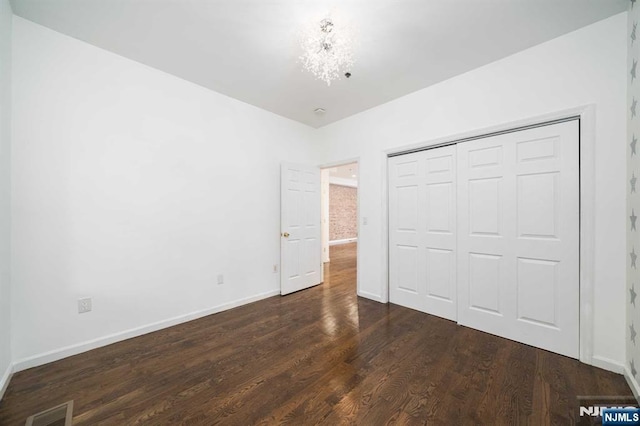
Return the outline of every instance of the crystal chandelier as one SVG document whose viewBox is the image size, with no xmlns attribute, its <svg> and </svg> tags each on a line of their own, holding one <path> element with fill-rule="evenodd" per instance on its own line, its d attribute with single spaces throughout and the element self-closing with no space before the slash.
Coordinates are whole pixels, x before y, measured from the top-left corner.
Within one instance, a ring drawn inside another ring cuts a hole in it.
<svg viewBox="0 0 640 426">
<path fill-rule="evenodd" d="M 329 16 L 308 26 L 301 34 L 301 46 L 303 52 L 299 59 L 305 69 L 330 85 L 332 80 L 339 78 L 341 74 L 349 72 L 354 63 L 353 54 L 353 39 L 351 26 L 343 25 L 337 25 L 336 21 Z"/>
</svg>

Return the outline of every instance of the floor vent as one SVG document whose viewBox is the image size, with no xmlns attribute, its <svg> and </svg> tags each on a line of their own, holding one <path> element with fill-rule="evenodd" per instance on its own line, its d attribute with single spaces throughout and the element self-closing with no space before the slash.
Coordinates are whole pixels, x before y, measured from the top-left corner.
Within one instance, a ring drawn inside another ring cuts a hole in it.
<svg viewBox="0 0 640 426">
<path fill-rule="evenodd" d="M 65 403 L 54 407 L 31 416 L 27 420 L 25 426 L 71 426 L 72 424 L 73 401 L 69 401 Z"/>
</svg>

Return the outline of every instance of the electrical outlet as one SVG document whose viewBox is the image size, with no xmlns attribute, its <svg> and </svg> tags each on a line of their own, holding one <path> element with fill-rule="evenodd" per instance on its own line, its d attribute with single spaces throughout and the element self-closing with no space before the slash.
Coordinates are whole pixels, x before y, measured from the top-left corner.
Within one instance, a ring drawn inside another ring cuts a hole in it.
<svg viewBox="0 0 640 426">
<path fill-rule="evenodd" d="M 273 266 L 273 273 L 277 273 L 278 271 L 278 266 L 279 265 L 275 264 Z"/>
<path fill-rule="evenodd" d="M 219 274 L 217 277 L 217 284 L 220 285 L 224 283 L 224 278 L 223 274 Z"/>
<path fill-rule="evenodd" d="M 363 217 L 362 220 L 363 225 L 367 225 L 368 223 L 368 219 L 367 217 Z"/>
<path fill-rule="evenodd" d="M 90 312 L 92 309 L 92 300 L 93 299 L 89 298 L 78 299 L 78 313 L 81 313 L 79 314 Z"/>
</svg>

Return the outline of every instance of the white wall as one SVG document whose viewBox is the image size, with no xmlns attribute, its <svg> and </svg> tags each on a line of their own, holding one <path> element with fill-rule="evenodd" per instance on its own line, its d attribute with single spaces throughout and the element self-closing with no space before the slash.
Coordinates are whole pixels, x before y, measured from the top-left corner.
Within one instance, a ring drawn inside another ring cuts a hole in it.
<svg viewBox="0 0 640 426">
<path fill-rule="evenodd" d="M 367 266 L 359 268 L 359 294 L 376 299 L 383 298 L 386 283 L 383 279 L 383 211 L 386 207 L 383 195 L 383 151 L 546 114 L 589 104 L 596 105 L 596 196 L 595 321 L 593 354 L 598 364 L 616 369 L 624 364 L 625 296 L 625 225 L 626 73 L 626 12 L 546 43 L 330 125 L 319 130 L 320 140 L 324 141 L 323 163 L 339 162 L 344 159 L 359 157 L 360 225 L 358 264 Z M 366 216 L 368 225 L 362 222 Z"/>
<path fill-rule="evenodd" d="M 11 339 L 10 320 L 11 302 L 10 287 L 10 170 L 11 104 L 11 49 L 12 15 L 11 7 L 8 0 L 0 0 L 0 399 L 10 373 L 11 363 Z"/>
<path fill-rule="evenodd" d="M 124 331 L 178 317 L 279 291 L 279 275 L 272 272 L 274 264 L 279 264 L 279 165 L 282 160 L 309 163 L 315 157 L 312 129 L 15 17 L 14 21 L 13 96 L 13 310 L 13 354 L 17 370 L 141 332 L 149 328 L 119 335 Z M 80 297 L 93 297 L 93 311 L 79 316 L 76 303 Z M 217 274 L 224 274 L 225 284 L 216 285 Z"/>
</svg>

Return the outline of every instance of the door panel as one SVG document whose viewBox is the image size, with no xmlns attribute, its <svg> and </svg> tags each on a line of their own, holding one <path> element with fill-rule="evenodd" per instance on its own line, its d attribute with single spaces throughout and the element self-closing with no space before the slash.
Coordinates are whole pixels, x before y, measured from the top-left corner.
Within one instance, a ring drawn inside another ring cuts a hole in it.
<svg viewBox="0 0 640 426">
<path fill-rule="evenodd" d="M 502 181 L 501 177 L 490 177 L 492 178 L 470 179 L 468 182 L 468 197 L 470 234 L 478 236 L 501 236 L 502 213 L 501 204 L 501 192 Z"/>
<path fill-rule="evenodd" d="M 502 316 L 502 311 L 501 306 L 504 305 L 504 297 L 501 290 L 503 286 L 503 279 L 501 275 L 502 256 L 486 254 L 469 253 L 469 306 L 476 310 Z"/>
<path fill-rule="evenodd" d="M 418 260 L 418 248 L 414 246 L 397 245 L 397 267 L 396 271 L 397 277 L 398 290 L 414 295 L 418 295 L 418 273 L 419 269 Z"/>
<path fill-rule="evenodd" d="M 321 266 L 320 187 L 320 173 L 319 168 L 293 164 L 282 164 L 281 169 L 281 294 L 286 294 L 316 285 L 321 282 Z"/>
<path fill-rule="evenodd" d="M 456 320 L 456 212 L 456 168 L 455 147 L 449 146 L 389 159 L 390 270 L 390 298 L 391 302 L 450 319 Z"/>
<path fill-rule="evenodd" d="M 427 232 L 452 234 L 455 217 L 450 215 L 453 205 L 455 192 L 452 183 L 435 183 L 427 185 L 426 189 L 427 193 L 426 207 L 427 211 Z"/>
<path fill-rule="evenodd" d="M 517 273 L 517 319 L 536 323 L 548 326 L 557 327 L 556 303 L 557 273 L 559 262 L 533 259 L 518 258 Z"/>
<path fill-rule="evenodd" d="M 397 207 L 396 212 L 399 230 L 406 231 L 417 232 L 418 224 L 418 185 L 412 185 L 410 186 L 399 186 L 397 189 Z"/>
<path fill-rule="evenodd" d="M 519 238 L 526 238 L 557 239 L 557 231 L 559 207 L 559 173 L 552 172 L 548 173 L 520 175 L 517 182 L 517 207 L 518 227 L 517 234 Z"/>
<path fill-rule="evenodd" d="M 427 297 L 441 299 L 449 302 L 453 302 L 453 295 L 451 290 L 455 288 L 455 254 L 453 250 L 446 250 L 427 247 L 426 252 L 427 257 L 426 261 L 427 271 L 427 275 L 426 279 L 427 285 Z"/>
<path fill-rule="evenodd" d="M 458 319 L 461 324 L 576 358 L 579 348 L 579 172 L 578 120 L 486 138 L 458 145 L 458 205 L 470 208 L 459 208 L 458 247 Z"/>
</svg>

